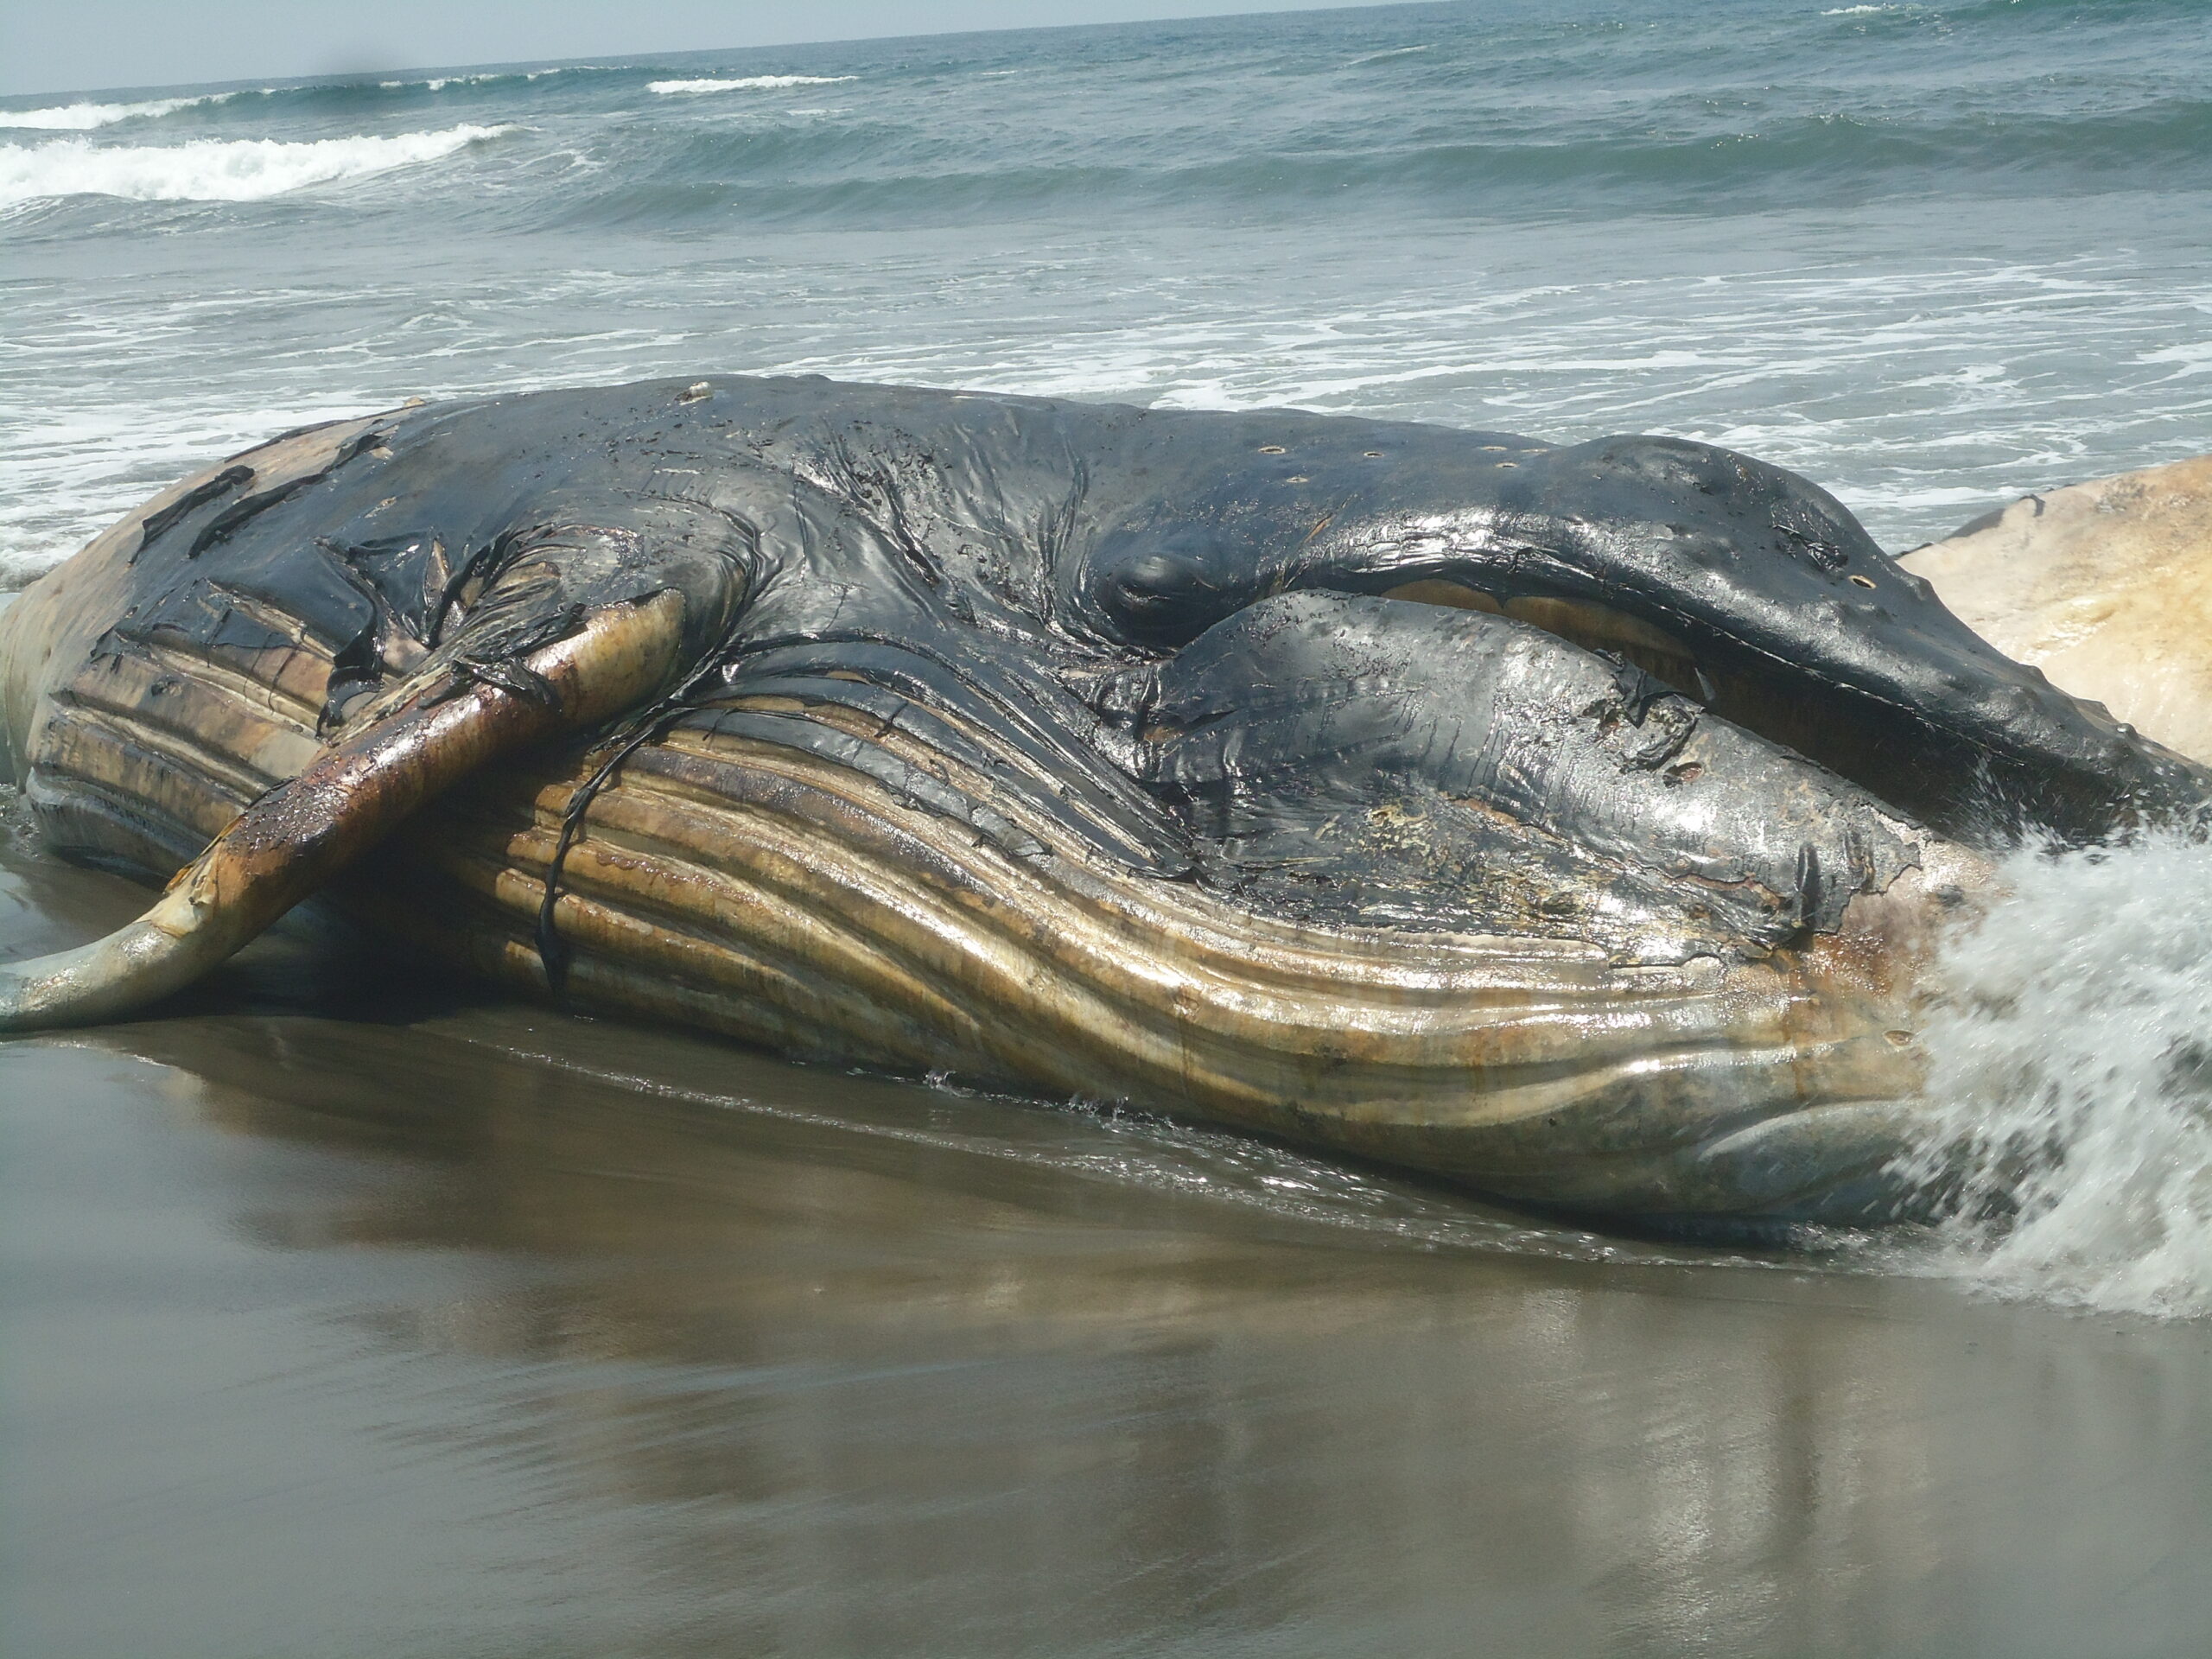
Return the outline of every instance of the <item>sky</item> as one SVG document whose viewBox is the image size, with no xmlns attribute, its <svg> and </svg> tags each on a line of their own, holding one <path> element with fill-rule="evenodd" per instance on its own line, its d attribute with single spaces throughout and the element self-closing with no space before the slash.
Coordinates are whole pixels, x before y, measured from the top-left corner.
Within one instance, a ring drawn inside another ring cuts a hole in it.
<svg viewBox="0 0 2212 1659">
<path fill-rule="evenodd" d="M 796 43 L 806 41 L 1343 6 L 1347 0 L 220 0 L 194 5 L 180 0 L 0 0 L 0 94 L 130 89 L 246 79 Z"/>
</svg>

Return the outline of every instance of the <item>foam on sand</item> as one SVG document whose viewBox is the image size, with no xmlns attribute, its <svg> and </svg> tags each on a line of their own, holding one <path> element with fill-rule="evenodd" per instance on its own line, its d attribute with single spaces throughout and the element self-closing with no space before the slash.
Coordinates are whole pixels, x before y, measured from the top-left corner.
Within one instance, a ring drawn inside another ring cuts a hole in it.
<svg viewBox="0 0 2212 1659">
<path fill-rule="evenodd" d="M 766 75 L 732 79 L 674 79 L 649 82 L 648 90 L 660 96 L 703 94 L 740 91 L 773 90 L 797 86 L 835 84 L 858 79 L 854 76 L 810 76 L 795 75 Z"/>
<path fill-rule="evenodd" d="M 95 145 L 83 139 L 55 140 L 33 146 L 0 145 L 0 207 L 45 197 L 100 194 L 143 200 L 255 200 L 308 187 L 439 159 L 512 129 L 464 124 L 437 131 L 291 143 L 270 140 L 197 140 L 171 146 Z"/>
</svg>

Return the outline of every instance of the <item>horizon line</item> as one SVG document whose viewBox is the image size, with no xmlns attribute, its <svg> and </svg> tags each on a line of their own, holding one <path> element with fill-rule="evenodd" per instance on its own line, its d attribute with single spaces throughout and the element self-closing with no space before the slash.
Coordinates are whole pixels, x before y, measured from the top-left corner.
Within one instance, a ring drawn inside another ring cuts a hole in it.
<svg viewBox="0 0 2212 1659">
<path fill-rule="evenodd" d="M 1334 3 L 1284 6 L 1280 0 L 1262 0 L 1260 3 L 1197 12 L 1168 11 L 1150 16 L 980 29 L 925 29 L 910 33 L 840 35 L 755 44 L 649 48 L 640 51 L 528 59 L 353 68 L 291 74 L 249 76 L 234 79 L 0 91 L 0 99 L 89 99 L 201 90 L 212 92 L 256 88 L 271 84 L 350 85 L 391 76 L 423 77 L 576 67 L 631 67 L 658 57 L 725 53 L 769 53 L 830 46 L 1112 29 L 1166 22 L 1201 23 L 1233 18 L 1273 16 L 1324 16 L 1333 11 L 1440 9 L 1453 0 L 1334 0 Z M 604 61 L 584 65 L 586 56 Z"/>
</svg>

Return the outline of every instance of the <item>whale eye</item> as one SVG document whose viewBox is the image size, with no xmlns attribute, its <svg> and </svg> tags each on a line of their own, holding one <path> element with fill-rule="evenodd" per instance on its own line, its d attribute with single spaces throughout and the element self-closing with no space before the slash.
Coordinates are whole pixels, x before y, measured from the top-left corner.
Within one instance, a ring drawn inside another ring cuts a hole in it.
<svg viewBox="0 0 2212 1659">
<path fill-rule="evenodd" d="M 1364 453 L 1364 458 L 1383 458 L 1383 452 L 1370 450 Z"/>
<path fill-rule="evenodd" d="M 1171 534 L 1166 542 L 1110 565 L 1096 591 L 1103 608 L 1129 639 L 1148 643 L 1180 643 L 1196 636 L 1220 615 L 1220 591 L 1208 580 L 1208 569 L 1218 563 L 1218 554 L 1204 535 L 1187 531 Z"/>
<path fill-rule="evenodd" d="M 1877 585 L 1874 581 L 1862 575 L 1853 573 L 1849 578 L 1853 584 L 1870 590 L 1875 588 Z"/>
<path fill-rule="evenodd" d="M 1286 453 L 1284 447 L 1280 445 L 1263 445 L 1259 448 L 1258 453 L 1271 455 L 1279 455 Z"/>
</svg>

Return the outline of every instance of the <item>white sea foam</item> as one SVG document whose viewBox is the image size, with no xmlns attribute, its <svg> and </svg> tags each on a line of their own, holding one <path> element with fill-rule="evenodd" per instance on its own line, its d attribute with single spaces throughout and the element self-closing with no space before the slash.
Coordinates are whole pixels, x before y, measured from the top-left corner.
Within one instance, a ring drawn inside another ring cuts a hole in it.
<svg viewBox="0 0 2212 1659">
<path fill-rule="evenodd" d="M 1894 4 L 1856 4 L 1850 6 L 1823 10 L 1821 15 L 1824 16 L 1840 16 L 1877 14 L 1901 9 Z"/>
<path fill-rule="evenodd" d="M 532 82 L 559 74 L 590 70 L 597 66 L 582 64 L 555 67 L 528 71 L 506 70 L 487 71 L 425 78 L 383 79 L 378 83 L 381 89 L 397 90 L 420 86 L 434 94 L 450 86 L 479 86 L 510 80 Z"/>
<path fill-rule="evenodd" d="M 451 76 L 431 78 L 421 83 L 435 93 L 448 86 L 476 86 L 512 79 L 531 81 L 563 72 L 558 68 L 525 72 L 485 72 Z"/>
<path fill-rule="evenodd" d="M 853 80 L 856 76 L 766 75 L 731 79 L 673 79 L 649 82 L 648 90 L 660 96 L 705 94 L 739 91 L 772 90 L 804 86 L 828 85 Z"/>
<path fill-rule="evenodd" d="M 2013 858 L 2004 871 L 2012 891 L 1973 932 L 1951 943 L 1940 963 L 1944 1000 L 1924 1030 L 1941 1126 L 1908 1166 L 1923 1178 L 1963 1178 L 1969 1211 L 1992 1199 L 2018 1211 L 2010 1224 L 1962 1221 L 1951 1225 L 1952 1266 L 1995 1291 L 2105 1309 L 2184 1317 L 2212 1313 L 2212 849 L 2172 836 L 2122 849 Z"/>
<path fill-rule="evenodd" d="M 41 198 L 102 194 L 143 200 L 256 200 L 310 186 L 435 160 L 512 129 L 465 124 L 437 131 L 291 143 L 270 140 L 197 140 L 169 146 L 97 146 L 83 139 L 60 139 L 32 146 L 0 145 L 0 207 Z"/>
<path fill-rule="evenodd" d="M 80 102 L 67 105 L 22 111 L 0 111 L 0 127 L 60 130 L 88 130 L 127 120 L 155 118 L 196 105 L 220 104 L 238 96 L 234 92 L 189 97 L 118 104 Z"/>
</svg>

